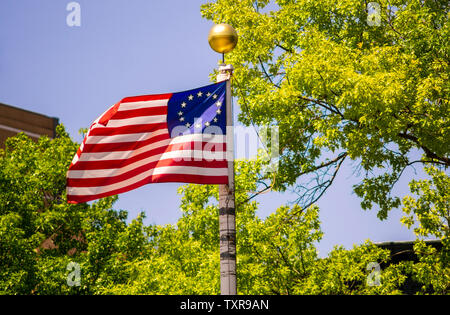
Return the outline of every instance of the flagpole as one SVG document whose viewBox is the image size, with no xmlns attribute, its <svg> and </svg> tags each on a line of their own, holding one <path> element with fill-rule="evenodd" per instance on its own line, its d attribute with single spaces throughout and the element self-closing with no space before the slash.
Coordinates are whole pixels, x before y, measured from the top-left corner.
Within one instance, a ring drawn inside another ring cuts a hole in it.
<svg viewBox="0 0 450 315">
<path fill-rule="evenodd" d="M 236 236 L 235 203 L 234 180 L 234 145 L 233 114 L 231 102 L 231 84 L 230 80 L 233 67 L 229 65 L 222 64 L 219 68 L 219 73 L 217 77 L 218 82 L 226 80 L 226 121 L 227 125 L 226 132 L 226 156 L 228 163 L 228 185 L 219 185 L 219 225 L 220 247 L 220 286 L 222 295 L 237 295 L 236 270 Z"/>
<path fill-rule="evenodd" d="M 217 83 L 226 80 L 226 158 L 228 162 L 228 185 L 219 185 L 219 225 L 220 247 L 220 289 L 221 295 L 237 295 L 236 266 L 236 228 L 235 205 L 234 168 L 234 142 L 233 119 L 233 114 L 231 98 L 231 77 L 233 69 L 232 65 L 225 65 L 225 54 L 231 51 L 236 46 L 238 37 L 236 31 L 229 24 L 217 24 L 211 29 L 208 37 L 208 41 L 212 49 L 222 54 L 223 64 L 219 66 L 219 72 L 217 76 Z"/>
</svg>

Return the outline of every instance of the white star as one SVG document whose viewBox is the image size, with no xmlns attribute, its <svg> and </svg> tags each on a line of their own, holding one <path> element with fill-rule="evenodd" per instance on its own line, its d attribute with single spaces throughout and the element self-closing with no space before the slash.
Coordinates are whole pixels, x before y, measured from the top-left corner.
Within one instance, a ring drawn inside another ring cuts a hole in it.
<svg viewBox="0 0 450 315">
<path fill-rule="evenodd" d="M 216 103 L 217 108 L 218 106 L 219 108 L 222 104 L 222 102 L 218 101 Z"/>
<path fill-rule="evenodd" d="M 213 99 L 216 99 L 218 97 L 215 93 L 213 96 Z"/>
<path fill-rule="evenodd" d="M 182 122 L 184 121 L 184 117 L 180 117 L 179 121 L 180 119 L 180 122 Z"/>
<path fill-rule="evenodd" d="M 198 123 L 196 124 L 195 125 L 196 128 L 201 128 L 201 124 Z"/>
<path fill-rule="evenodd" d="M 215 122 L 219 121 L 218 120 L 216 117 L 212 120 Z"/>
<path fill-rule="evenodd" d="M 182 108 L 185 108 L 186 107 L 186 103 L 184 102 L 182 102 L 181 105 Z"/>
<path fill-rule="evenodd" d="M 193 95 L 189 95 L 188 98 L 188 100 L 193 100 Z"/>
<path fill-rule="evenodd" d="M 198 97 L 201 97 L 203 94 L 200 90 L 197 94 Z"/>
<path fill-rule="evenodd" d="M 207 126 L 210 126 L 210 124 L 211 123 L 207 122 L 206 121 L 205 126 L 209 127 Z"/>
<path fill-rule="evenodd" d="M 208 97 L 212 94 L 209 92 L 205 95 Z"/>
<path fill-rule="evenodd" d="M 191 125 L 190 123 L 186 123 L 185 126 L 189 128 Z"/>
<path fill-rule="evenodd" d="M 178 113 L 179 116 L 182 116 L 183 114 L 182 110 L 181 112 L 180 110 Z"/>
<path fill-rule="evenodd" d="M 217 112 L 217 114 L 221 114 L 221 110 L 219 109 L 215 112 Z"/>
</svg>

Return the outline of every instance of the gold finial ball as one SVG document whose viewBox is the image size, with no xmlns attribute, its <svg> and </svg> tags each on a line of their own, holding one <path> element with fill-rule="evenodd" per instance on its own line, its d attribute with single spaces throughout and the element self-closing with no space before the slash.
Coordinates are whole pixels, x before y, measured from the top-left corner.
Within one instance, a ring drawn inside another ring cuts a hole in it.
<svg viewBox="0 0 450 315">
<path fill-rule="evenodd" d="M 238 36 L 234 28 L 227 24 L 221 23 L 223 24 L 218 24 L 213 26 L 210 31 L 208 36 L 208 40 L 209 44 L 213 50 L 219 53 L 227 53 L 233 50 L 236 45 L 238 41 Z"/>
</svg>

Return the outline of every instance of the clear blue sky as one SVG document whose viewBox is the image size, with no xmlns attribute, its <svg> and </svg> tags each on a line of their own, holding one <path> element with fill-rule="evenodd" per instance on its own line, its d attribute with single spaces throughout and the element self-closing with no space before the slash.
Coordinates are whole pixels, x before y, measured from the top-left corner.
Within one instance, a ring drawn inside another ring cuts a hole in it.
<svg viewBox="0 0 450 315">
<path fill-rule="evenodd" d="M 66 22 L 68 0 L 1 0 L 0 5 L 0 102 L 56 117 L 64 124 L 75 141 L 80 142 L 79 128 L 86 127 L 112 104 L 127 96 L 181 91 L 209 84 L 209 75 L 218 63 L 220 56 L 212 51 L 207 42 L 207 35 L 212 23 L 200 17 L 200 6 L 207 0 L 168 0 L 160 1 L 138 0 L 79 0 L 81 11 L 81 26 L 69 27 Z M 356 196 L 352 192 L 352 185 L 361 180 L 353 175 L 351 163 L 347 163 L 333 185 L 318 204 L 321 209 L 320 216 L 324 238 L 318 247 L 322 257 L 336 245 L 344 245 L 347 249 L 370 238 L 373 242 L 411 240 L 415 238 L 412 232 L 400 224 L 401 210 L 392 210 L 387 221 L 381 221 L 376 218 L 376 211 L 363 211 Z M 146 223 L 164 224 L 175 223 L 181 214 L 179 209 L 180 197 L 176 192 L 178 183 L 148 185 L 120 196 L 115 208 L 128 209 L 130 220 L 143 210 L 147 216 Z M 259 216 L 265 217 L 281 205 L 295 199 L 295 194 L 268 193 L 256 199 L 260 202 Z M 414 174 L 410 170 L 396 186 L 396 191 L 401 194 L 407 192 L 407 182 Z"/>
</svg>

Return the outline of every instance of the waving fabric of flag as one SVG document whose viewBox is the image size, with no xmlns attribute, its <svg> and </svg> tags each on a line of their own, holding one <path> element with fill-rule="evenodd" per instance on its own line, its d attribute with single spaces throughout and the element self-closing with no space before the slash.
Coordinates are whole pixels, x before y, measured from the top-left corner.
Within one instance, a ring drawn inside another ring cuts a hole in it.
<svg viewBox="0 0 450 315">
<path fill-rule="evenodd" d="M 177 182 L 207 184 L 224 184 L 228 183 L 226 152 L 226 112 L 225 107 L 226 81 L 183 92 L 154 95 L 127 97 L 111 107 L 91 125 L 67 172 L 67 200 L 71 203 L 85 202 L 129 191 L 149 183 L 166 182 Z"/>
</svg>

